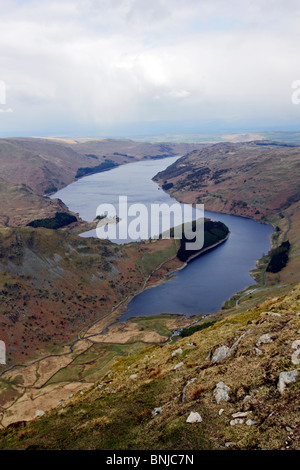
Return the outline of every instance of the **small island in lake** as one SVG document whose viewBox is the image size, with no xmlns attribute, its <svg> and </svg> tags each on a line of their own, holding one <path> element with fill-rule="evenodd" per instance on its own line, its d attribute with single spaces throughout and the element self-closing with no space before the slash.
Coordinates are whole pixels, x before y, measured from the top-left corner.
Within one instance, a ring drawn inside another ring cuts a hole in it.
<svg viewBox="0 0 300 470">
<path fill-rule="evenodd" d="M 224 223 L 217 221 L 212 221 L 209 219 L 204 219 L 204 242 L 202 248 L 199 250 L 186 250 L 186 243 L 191 243 L 195 241 L 196 235 L 195 235 L 194 239 L 187 239 L 185 233 L 183 224 L 182 229 L 182 237 L 180 241 L 180 246 L 177 253 L 177 257 L 181 262 L 186 262 L 198 256 L 204 252 L 208 250 L 213 248 L 226 240 L 229 236 L 230 232 L 228 228 Z M 192 231 L 195 232 L 196 224 L 195 219 L 191 224 Z M 171 229 L 171 236 L 174 236 L 174 229 Z"/>
</svg>

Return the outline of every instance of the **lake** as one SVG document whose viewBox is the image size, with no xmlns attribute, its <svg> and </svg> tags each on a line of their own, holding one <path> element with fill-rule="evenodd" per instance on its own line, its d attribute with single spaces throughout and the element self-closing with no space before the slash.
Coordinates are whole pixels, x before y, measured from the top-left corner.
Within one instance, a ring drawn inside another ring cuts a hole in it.
<svg viewBox="0 0 300 470">
<path fill-rule="evenodd" d="M 250 219 L 236 216 L 205 211 L 205 216 L 215 221 L 220 221 L 226 224 L 231 232 L 228 240 L 216 248 L 191 261 L 186 267 L 170 277 L 168 281 L 158 286 L 147 290 L 136 296 L 130 303 L 126 312 L 119 320 L 124 320 L 132 317 L 154 315 L 163 313 L 182 314 L 189 316 L 197 314 L 211 314 L 216 312 L 221 308 L 223 303 L 235 293 L 255 283 L 249 272 L 255 268 L 257 260 L 270 249 L 270 236 L 273 231 L 273 227 Z M 52 198 L 58 197 L 74 212 L 79 214 L 84 220 L 91 221 L 95 219 L 98 206 L 102 204 L 113 204 L 118 209 L 119 196 L 127 196 L 128 204 L 145 204 L 148 208 L 152 204 L 172 203 L 177 202 L 161 189 L 152 179 L 158 172 L 163 170 L 180 157 L 173 157 L 157 160 L 148 160 L 127 164 L 111 170 L 82 178 L 54 194 Z M 84 237 L 96 236 L 95 230 L 80 235 Z M 127 239 L 115 242 L 124 243 L 131 240 Z"/>
</svg>

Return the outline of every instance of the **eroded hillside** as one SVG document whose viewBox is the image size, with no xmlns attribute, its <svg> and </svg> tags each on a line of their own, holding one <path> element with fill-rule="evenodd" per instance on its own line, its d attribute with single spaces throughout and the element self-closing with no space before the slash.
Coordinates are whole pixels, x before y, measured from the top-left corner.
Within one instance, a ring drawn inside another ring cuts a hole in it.
<svg viewBox="0 0 300 470">
<path fill-rule="evenodd" d="M 30 422 L 22 422 L 9 426 L 0 433 L 0 448 L 5 449 L 165 449 L 275 449 L 300 449 L 299 393 L 300 373 L 300 286 L 298 285 L 285 296 L 271 299 L 241 314 L 232 315 L 190 336 L 165 345 L 148 348 L 135 355 L 117 360 L 108 372 L 90 388 L 82 389 L 50 411 Z"/>
</svg>

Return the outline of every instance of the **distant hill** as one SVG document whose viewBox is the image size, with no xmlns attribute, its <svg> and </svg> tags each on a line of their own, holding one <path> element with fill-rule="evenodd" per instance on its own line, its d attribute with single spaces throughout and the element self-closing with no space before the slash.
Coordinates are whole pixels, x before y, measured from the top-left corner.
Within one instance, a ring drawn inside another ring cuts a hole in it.
<svg viewBox="0 0 300 470">
<path fill-rule="evenodd" d="M 206 205 L 207 209 L 223 212 L 228 212 L 259 219 L 264 215 L 270 215 L 278 211 L 286 209 L 290 204 L 300 200 L 300 146 L 268 141 L 256 141 L 243 143 L 219 143 L 202 150 L 191 152 L 157 175 L 154 179 L 162 185 L 173 184 L 167 191 L 174 196 L 201 202 Z"/>
<path fill-rule="evenodd" d="M 299 234 L 300 214 L 300 146 L 283 142 L 263 140 L 239 143 L 224 142 L 215 144 L 201 150 L 196 150 L 186 155 L 158 174 L 154 178 L 167 192 L 181 202 L 203 204 L 207 210 L 249 217 L 264 222 L 270 222 L 276 229 L 272 242 L 277 246 L 288 237 L 291 244 L 288 264 L 279 274 L 273 275 L 269 273 L 266 278 L 272 283 L 299 282 L 300 246 Z"/>
<path fill-rule="evenodd" d="M 50 194 L 73 182 L 76 178 L 112 167 L 141 159 L 162 158 L 167 156 L 182 155 L 196 148 L 202 148 L 204 144 L 184 144 L 144 143 L 127 140 L 104 139 L 76 141 L 59 139 L 35 138 L 6 138 L 0 140 L 0 173 L 1 177 L 0 196 L 0 226 L 7 226 L 22 225 L 38 218 L 51 217 L 58 209 L 60 202 L 51 200 L 44 201 L 41 196 Z M 14 184 L 13 196 L 11 200 L 6 196 L 12 189 Z M 17 211 L 23 207 L 23 216 Z M 23 202 L 19 204 L 21 198 Z M 35 216 L 31 218 L 34 212 Z"/>
</svg>

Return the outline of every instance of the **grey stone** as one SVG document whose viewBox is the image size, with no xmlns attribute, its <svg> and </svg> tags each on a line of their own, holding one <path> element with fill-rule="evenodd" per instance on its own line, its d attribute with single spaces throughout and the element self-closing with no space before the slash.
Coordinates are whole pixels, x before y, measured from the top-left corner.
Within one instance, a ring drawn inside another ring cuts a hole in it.
<svg viewBox="0 0 300 470">
<path fill-rule="evenodd" d="M 262 344 L 267 344 L 273 342 L 273 340 L 270 334 L 268 333 L 263 335 L 262 335 L 257 342 L 256 345 L 259 346 Z"/>
<path fill-rule="evenodd" d="M 291 360 L 294 365 L 296 365 L 300 364 L 300 357 L 299 359 L 300 352 L 300 348 L 298 349 L 296 349 L 293 353 L 291 357 Z"/>
<path fill-rule="evenodd" d="M 213 355 L 211 361 L 214 362 L 219 362 L 225 359 L 231 355 L 231 350 L 229 347 L 225 346 L 222 346 L 218 348 Z"/>
<path fill-rule="evenodd" d="M 191 412 L 186 421 L 188 423 L 197 423 L 202 422 L 202 418 L 198 412 Z"/>
<path fill-rule="evenodd" d="M 185 402 L 186 400 L 186 393 L 185 393 L 188 386 L 196 381 L 196 378 L 192 378 L 192 379 L 188 381 L 186 385 L 184 387 L 182 393 L 182 402 Z"/>
<path fill-rule="evenodd" d="M 226 442 L 225 445 L 225 447 L 231 447 L 232 446 L 236 444 L 233 442 Z"/>
<path fill-rule="evenodd" d="M 299 373 L 299 371 L 297 370 L 293 370 L 291 371 L 285 372 L 281 372 L 279 376 L 279 380 L 278 383 L 277 388 L 281 394 L 283 394 L 287 385 L 296 381 L 298 377 Z"/>
<path fill-rule="evenodd" d="M 243 418 L 247 416 L 248 414 L 248 412 L 237 412 L 231 415 L 233 416 L 231 417 L 236 418 Z"/>
<path fill-rule="evenodd" d="M 238 424 L 242 424 L 244 423 L 244 419 L 240 418 L 236 418 L 236 419 L 230 421 L 230 425 L 233 426 L 237 425 Z"/>
<path fill-rule="evenodd" d="M 178 354 L 183 354 L 183 352 L 181 348 L 178 348 L 178 349 L 172 352 L 172 357 L 176 356 Z"/>
<path fill-rule="evenodd" d="M 176 370 L 184 365 L 184 364 L 185 363 L 181 362 L 179 363 L 174 366 L 174 370 Z"/>
<path fill-rule="evenodd" d="M 280 313 L 272 312 L 266 312 L 266 314 L 272 316 L 281 317 L 281 314 Z"/>
<path fill-rule="evenodd" d="M 212 362 L 219 362 L 229 357 L 237 347 L 242 340 L 246 335 L 250 333 L 250 330 L 248 330 L 240 336 L 234 343 L 230 349 L 228 346 L 220 346 L 214 353 L 211 359 Z"/>
<path fill-rule="evenodd" d="M 5 365 L 6 363 L 6 347 L 5 342 L 1 340 L 0 343 L 0 364 Z"/>
<path fill-rule="evenodd" d="M 256 423 L 256 421 L 254 420 L 249 419 L 246 421 L 246 425 L 251 426 L 251 425 L 255 425 Z"/>
<path fill-rule="evenodd" d="M 152 417 L 154 417 L 162 413 L 162 407 L 159 407 L 155 408 L 152 412 Z"/>
<path fill-rule="evenodd" d="M 213 393 L 216 401 L 218 404 L 222 401 L 229 401 L 230 399 L 229 393 L 230 389 L 231 388 L 224 384 L 224 382 L 219 382 L 216 386 Z"/>
<path fill-rule="evenodd" d="M 129 378 L 133 380 L 137 378 L 138 377 L 137 374 L 132 374 Z"/>
</svg>

